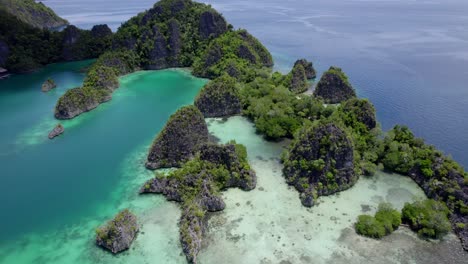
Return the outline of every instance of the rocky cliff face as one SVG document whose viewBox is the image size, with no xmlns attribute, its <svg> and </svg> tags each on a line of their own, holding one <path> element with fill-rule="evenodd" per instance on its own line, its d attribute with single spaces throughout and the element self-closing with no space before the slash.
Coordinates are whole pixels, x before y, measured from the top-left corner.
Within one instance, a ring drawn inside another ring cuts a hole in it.
<svg viewBox="0 0 468 264">
<path fill-rule="evenodd" d="M 166 125 L 154 141 L 147 158 L 146 167 L 150 169 L 166 168 L 171 167 L 178 167 L 191 158 L 201 144 L 208 142 L 208 130 L 202 113 L 194 106 L 187 106 L 182 108 L 172 115 Z"/>
<path fill-rule="evenodd" d="M 223 117 L 241 114 L 241 105 L 235 79 L 228 76 L 223 76 L 208 83 L 200 92 L 195 100 L 195 106 L 203 113 L 204 117 Z"/>
<path fill-rule="evenodd" d="M 308 90 L 309 88 L 309 84 L 308 84 L 306 72 L 302 64 L 296 64 L 292 70 L 290 74 L 290 81 L 289 90 L 297 94 L 302 93 Z"/>
<path fill-rule="evenodd" d="M 312 79 L 316 77 L 316 72 L 313 66 L 313 63 L 308 61 L 305 59 L 300 59 L 295 62 L 294 67 L 299 66 L 297 65 L 302 65 L 304 68 L 306 74 L 306 78 L 308 79 Z"/>
<path fill-rule="evenodd" d="M 114 219 L 109 222 L 104 226 L 96 230 L 96 244 L 110 251 L 115 254 L 128 249 L 136 237 L 137 233 L 139 229 L 136 216 L 126 209 L 116 215 Z"/>
<path fill-rule="evenodd" d="M 301 200 L 304 205 L 309 207 L 313 205 L 316 198 L 321 195 L 327 195 L 344 190 L 351 187 L 355 183 L 358 178 L 354 171 L 354 152 L 352 142 L 350 138 L 344 130 L 334 123 L 329 123 L 325 122 L 303 129 L 290 146 L 284 161 L 284 174 L 288 183 L 294 186 L 301 194 Z"/>
<path fill-rule="evenodd" d="M 91 34 L 93 38 L 104 38 L 112 35 L 112 31 L 111 30 L 108 26 L 107 24 L 100 24 L 98 25 L 94 25 L 91 30 Z"/>
<path fill-rule="evenodd" d="M 182 207 L 182 215 L 179 222 L 180 239 L 183 251 L 186 256 L 189 263 L 197 263 L 197 256 L 201 248 L 205 226 L 207 212 L 215 212 L 223 210 L 226 205 L 218 193 L 222 190 L 233 187 L 237 187 L 247 191 L 256 187 L 256 177 L 254 172 L 250 168 L 247 159 L 245 147 L 232 142 L 225 145 L 218 145 L 210 143 L 201 145 L 194 159 L 187 162 L 182 168 L 171 173 L 167 176 L 160 175 L 149 181 L 141 188 L 140 193 L 156 193 L 165 195 L 168 200 L 180 202 Z"/>
<path fill-rule="evenodd" d="M 6 65 L 7 60 L 10 53 L 10 50 L 6 42 L 5 42 L 0 39 L 0 67 L 5 67 Z"/>
<path fill-rule="evenodd" d="M 73 49 L 74 48 L 74 44 L 78 41 L 81 35 L 81 31 L 75 26 L 71 25 L 65 28 L 63 32 L 63 43 L 62 58 L 67 61 L 75 60 L 77 56 L 76 55 Z"/>
<path fill-rule="evenodd" d="M 215 38 L 227 31 L 227 24 L 224 18 L 217 12 L 213 10 L 209 10 L 202 13 L 200 17 L 199 31 L 200 35 L 203 39 L 207 39 L 211 37 Z"/>
<path fill-rule="evenodd" d="M 349 82 L 347 76 L 343 73 L 341 69 L 336 67 L 331 67 L 328 71 L 324 73 L 316 87 L 314 92 L 314 96 L 322 98 L 326 103 L 332 104 L 336 104 L 357 96 L 353 88 Z"/>
</svg>

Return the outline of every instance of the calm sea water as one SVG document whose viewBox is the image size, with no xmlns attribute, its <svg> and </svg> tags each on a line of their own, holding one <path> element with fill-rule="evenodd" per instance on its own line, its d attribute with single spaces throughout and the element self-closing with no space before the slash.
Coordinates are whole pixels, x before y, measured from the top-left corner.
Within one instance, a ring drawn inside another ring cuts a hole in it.
<svg viewBox="0 0 468 264">
<path fill-rule="evenodd" d="M 268 0 L 246 1 L 213 0 L 204 2 L 209 3 L 222 12 L 235 27 L 246 28 L 263 42 L 274 55 L 277 68 L 282 71 L 288 71 L 295 59 L 301 57 L 312 59 L 320 73 L 332 65 L 341 66 L 350 77 L 360 96 L 370 98 L 377 108 L 379 120 L 386 131 L 396 124 L 407 124 L 418 135 L 450 154 L 464 166 L 468 168 L 468 138 L 465 133 L 468 129 L 468 32 L 468 1 L 462 0 L 332 0 L 298 1 Z M 122 0 L 48 0 L 47 4 L 53 7 L 59 14 L 80 27 L 88 28 L 97 23 L 107 23 L 115 30 L 121 23 L 135 14 L 151 7 L 155 0 L 126 1 Z"/>
</svg>

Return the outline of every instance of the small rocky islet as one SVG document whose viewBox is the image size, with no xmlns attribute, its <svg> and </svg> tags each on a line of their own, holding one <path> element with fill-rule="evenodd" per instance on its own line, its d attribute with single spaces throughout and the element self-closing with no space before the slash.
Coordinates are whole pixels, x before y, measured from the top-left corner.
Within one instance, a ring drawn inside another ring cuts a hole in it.
<svg viewBox="0 0 468 264">
<path fill-rule="evenodd" d="M 82 30 L 70 25 L 60 32 L 51 32 L 47 29 L 17 18 L 17 15 L 0 8 L 0 25 L 11 25 L 1 30 L 6 33 L 0 40 L 0 67 L 14 73 L 28 72 L 51 62 L 99 58 L 88 70 L 82 86 L 67 91 L 57 102 L 55 113 L 56 119 L 71 119 L 112 99 L 112 92 L 119 87 L 119 76 L 139 70 L 153 70 L 174 67 L 191 67 L 195 76 L 211 79 L 196 98 L 194 105 L 182 108 L 173 115 L 150 147 L 146 165 L 150 169 L 177 167 L 174 171 L 164 174 L 156 171 L 156 176 L 141 187 L 140 193 L 164 194 L 168 200 L 179 202 L 183 213 L 179 221 L 181 245 L 188 261 L 195 263 L 202 243 L 207 213 L 223 210 L 226 206 L 220 195 L 221 191 L 235 187 L 248 191 L 256 187 L 256 178 L 247 161 L 245 147 L 234 142 L 223 145 L 211 143 L 204 117 L 224 117 L 241 114 L 249 118 L 255 125 L 258 132 L 270 140 L 293 139 L 282 158 L 284 179 L 297 190 L 302 204 L 309 207 L 315 205 L 319 196 L 331 194 L 351 188 L 361 175 L 372 175 L 379 168 L 411 177 L 424 191 L 428 197 L 444 204 L 452 228 L 461 240 L 464 249 L 468 251 L 468 175 L 460 165 L 413 134 L 407 127 L 398 125 L 384 135 L 380 130 L 372 103 L 358 97 L 343 69 L 333 66 L 323 74 L 315 87 L 312 95 L 304 94 L 312 85 L 311 80 L 317 77 L 312 63 L 304 59 L 297 60 L 289 74 L 272 73 L 273 60 L 268 50 L 256 39 L 245 30 L 235 30 L 213 7 L 188 0 L 161 0 L 150 9 L 126 21 L 114 35 L 106 25 L 97 25 L 91 30 Z M 128 211 L 123 211 L 97 232 L 96 243 L 114 253 L 128 249 L 138 230 L 135 216 Z M 30 33 L 31 38 L 15 39 L 15 33 L 19 30 Z M 32 52 L 37 45 L 45 47 L 49 51 L 39 54 Z M 401 217 L 411 225 L 411 213 Z M 41 41 L 32 44 L 26 40 L 33 38 Z M 22 55 L 21 50 L 31 51 L 29 56 Z M 385 212 L 394 212 L 386 207 Z M 419 209 L 425 206 L 413 205 Z"/>
</svg>

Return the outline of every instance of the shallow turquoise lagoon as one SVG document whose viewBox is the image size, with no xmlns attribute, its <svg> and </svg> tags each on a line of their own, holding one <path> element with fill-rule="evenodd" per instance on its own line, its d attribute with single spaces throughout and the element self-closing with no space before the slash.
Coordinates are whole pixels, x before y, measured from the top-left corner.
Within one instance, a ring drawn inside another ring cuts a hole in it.
<svg viewBox="0 0 468 264">
<path fill-rule="evenodd" d="M 173 70 L 138 72 L 121 78 L 121 86 L 113 95 L 113 100 L 70 121 L 64 121 L 65 134 L 53 140 L 47 140 L 47 134 L 58 121 L 53 118 L 53 107 L 58 97 L 68 89 L 80 85 L 84 75 L 79 71 L 91 62 L 52 65 L 37 73 L 14 77 L 0 82 L 0 163 L 1 169 L 0 202 L 0 263 L 110 263 L 186 263 L 179 242 L 177 222 L 181 213 L 177 205 L 158 195 L 138 195 L 138 189 L 153 173 L 144 168 L 146 154 L 153 138 L 161 129 L 171 114 L 183 105 L 191 104 L 206 80 L 195 78 L 186 70 Z M 222 194 L 227 206 L 225 211 L 211 215 L 202 252 L 199 257 L 201 263 L 457 263 L 461 263 L 467 256 L 456 237 L 451 234 L 441 242 L 422 241 L 405 228 L 380 241 L 363 238 L 354 233 L 352 226 L 357 216 L 363 212 L 374 213 L 379 202 L 388 201 L 400 209 L 406 201 L 424 198 L 422 190 L 407 177 L 379 172 L 375 177 L 361 178 L 354 187 L 337 195 L 321 198 L 320 204 L 310 209 L 302 207 L 296 191 L 287 186 L 281 174 L 280 154 L 287 142 L 273 143 L 263 140 L 249 121 L 240 116 L 227 119 L 207 119 L 210 132 L 223 143 L 233 139 L 247 146 L 250 161 L 258 177 L 258 188 L 248 193 L 234 188 Z M 141 231 L 130 250 L 115 256 L 104 251 L 94 245 L 94 230 L 122 208 L 129 208 L 138 215 Z M 56 80 L 59 88 L 47 94 L 40 92 L 40 85 L 48 76 Z"/>
</svg>

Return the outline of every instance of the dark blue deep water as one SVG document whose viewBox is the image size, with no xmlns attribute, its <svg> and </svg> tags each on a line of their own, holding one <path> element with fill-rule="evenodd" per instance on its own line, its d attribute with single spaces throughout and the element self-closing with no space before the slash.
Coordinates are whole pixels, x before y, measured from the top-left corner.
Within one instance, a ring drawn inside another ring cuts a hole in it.
<svg viewBox="0 0 468 264">
<path fill-rule="evenodd" d="M 235 27 L 246 28 L 263 42 L 274 55 L 277 69 L 287 72 L 296 58 L 303 57 L 313 60 L 320 73 L 333 64 L 342 67 L 349 76 L 360 96 L 370 98 L 377 108 L 379 121 L 385 131 L 398 123 L 408 125 L 418 135 L 451 155 L 464 166 L 468 168 L 468 138 L 466 134 L 468 130 L 468 0 L 318 0 L 310 1 L 288 0 L 262 0 L 250 1 L 215 0 L 206 1 L 222 12 Z M 135 14 L 151 7 L 155 0 L 126 1 L 122 0 L 50 0 L 46 3 L 72 23 L 84 28 L 90 28 L 92 24 L 107 23 L 115 30 L 121 23 Z"/>
</svg>

